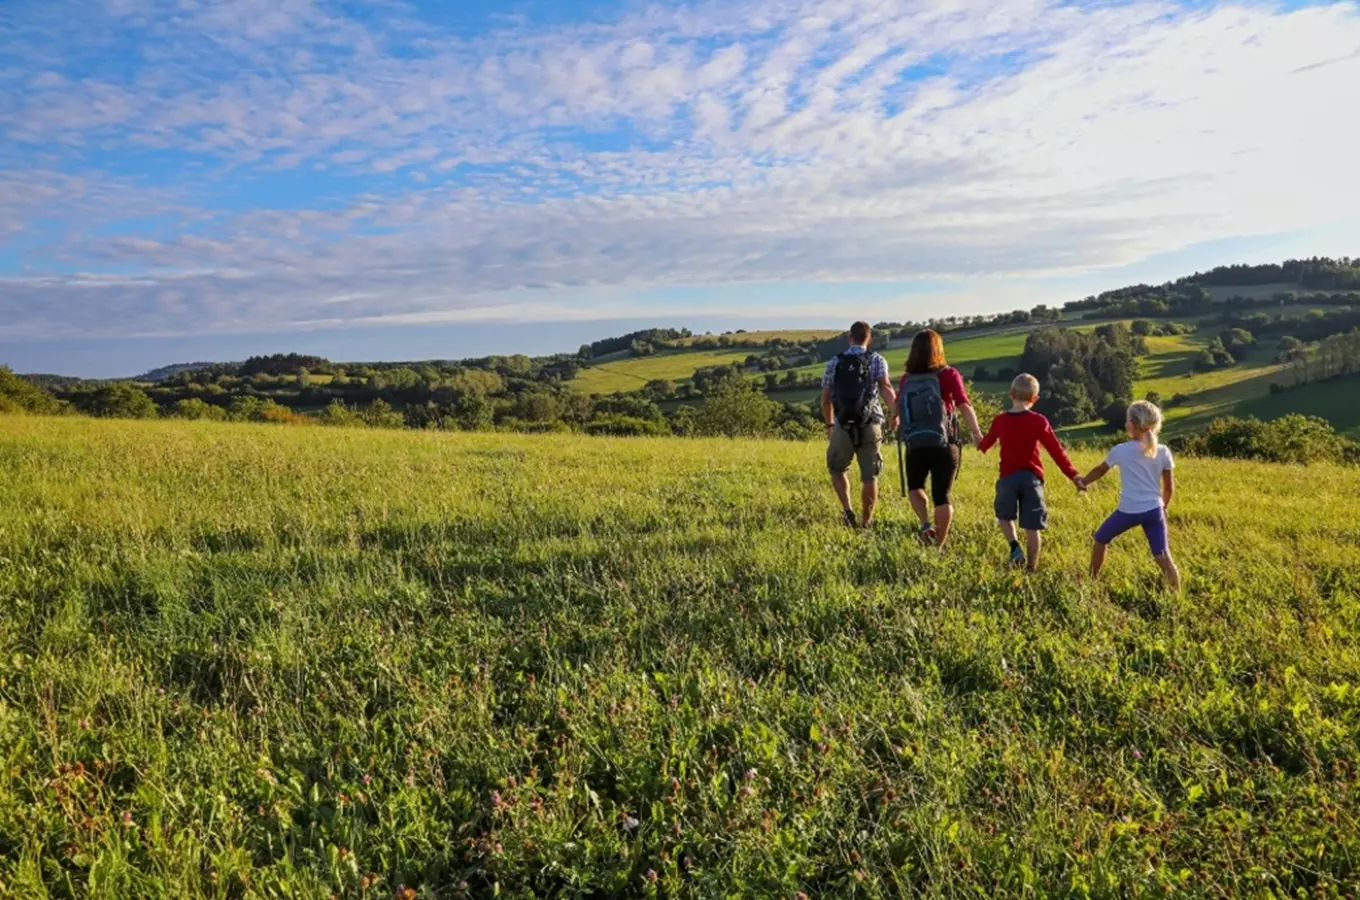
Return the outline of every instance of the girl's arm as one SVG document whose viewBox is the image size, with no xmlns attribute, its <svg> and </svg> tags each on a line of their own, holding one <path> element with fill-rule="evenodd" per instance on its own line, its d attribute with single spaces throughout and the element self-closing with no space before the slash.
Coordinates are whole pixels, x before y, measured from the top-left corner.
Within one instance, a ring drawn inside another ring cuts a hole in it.
<svg viewBox="0 0 1360 900">
<path fill-rule="evenodd" d="M 1161 478 L 1162 490 L 1162 496 L 1164 508 L 1169 508 L 1171 504 L 1174 494 L 1174 475 L 1172 469 L 1167 469 L 1163 471 Z"/>
<path fill-rule="evenodd" d="M 1111 470 L 1107 462 L 1103 462 L 1089 472 L 1082 480 L 1085 485 L 1093 484 L 1105 476 Z"/>
</svg>

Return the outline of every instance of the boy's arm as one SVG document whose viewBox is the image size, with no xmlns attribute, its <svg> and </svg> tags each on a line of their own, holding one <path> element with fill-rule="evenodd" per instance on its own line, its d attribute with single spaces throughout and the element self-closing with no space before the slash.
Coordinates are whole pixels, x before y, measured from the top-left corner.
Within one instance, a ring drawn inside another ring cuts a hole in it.
<svg viewBox="0 0 1360 900">
<path fill-rule="evenodd" d="M 1071 480 L 1082 485 L 1080 474 L 1074 465 L 1049 424 L 1045 422 L 1040 438 L 1043 445 L 1063 473 Z"/>
<path fill-rule="evenodd" d="M 1162 495 L 1164 508 L 1169 508 L 1171 504 L 1174 494 L 1174 474 L 1172 469 L 1165 469 L 1161 475 Z"/>
<path fill-rule="evenodd" d="M 1001 418 L 998 418 L 993 420 L 987 434 L 977 443 L 977 450 L 982 453 L 986 453 L 997 441 L 999 437 L 998 432 L 998 424 Z"/>
</svg>

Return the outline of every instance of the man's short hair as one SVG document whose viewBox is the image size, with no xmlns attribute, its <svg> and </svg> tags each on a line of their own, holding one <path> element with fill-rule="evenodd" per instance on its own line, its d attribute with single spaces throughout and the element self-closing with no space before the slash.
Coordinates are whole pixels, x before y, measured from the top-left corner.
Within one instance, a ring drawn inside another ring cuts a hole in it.
<svg viewBox="0 0 1360 900">
<path fill-rule="evenodd" d="M 863 345 L 868 343 L 872 336 L 872 328 L 867 322 L 861 321 L 857 321 L 850 327 L 850 337 L 853 342 L 858 345 Z"/>
<path fill-rule="evenodd" d="M 1023 373 L 1016 376 L 1012 382 L 1010 390 L 1012 395 L 1022 400 L 1034 400 L 1039 394 L 1040 388 L 1039 381 L 1033 376 L 1027 373 Z"/>
</svg>

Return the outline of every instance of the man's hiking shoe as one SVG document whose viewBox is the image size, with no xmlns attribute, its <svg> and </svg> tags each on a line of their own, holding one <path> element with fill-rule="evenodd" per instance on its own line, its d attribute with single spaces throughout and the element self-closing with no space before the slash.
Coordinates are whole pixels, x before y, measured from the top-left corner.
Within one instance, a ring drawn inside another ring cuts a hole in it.
<svg viewBox="0 0 1360 900">
<path fill-rule="evenodd" d="M 938 542 L 938 538 L 937 533 L 934 527 L 930 525 L 922 525 L 918 534 L 918 538 L 921 543 L 926 546 L 935 546 Z"/>
<path fill-rule="evenodd" d="M 1026 561 L 1024 550 L 1021 547 L 1017 546 L 1011 549 L 1009 558 L 1010 564 L 1017 567 L 1025 565 Z"/>
<path fill-rule="evenodd" d="M 856 515 L 853 510 L 848 509 L 843 511 L 843 524 L 850 528 L 858 528 L 858 520 Z"/>
</svg>

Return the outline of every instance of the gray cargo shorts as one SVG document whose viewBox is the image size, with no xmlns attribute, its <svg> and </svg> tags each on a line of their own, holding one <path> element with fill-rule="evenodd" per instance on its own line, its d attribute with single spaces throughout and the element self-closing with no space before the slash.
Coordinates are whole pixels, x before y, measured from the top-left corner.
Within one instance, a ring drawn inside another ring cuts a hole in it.
<svg viewBox="0 0 1360 900">
<path fill-rule="evenodd" d="M 1043 480 L 1030 470 L 1011 473 L 997 481 L 994 508 L 997 519 L 1003 521 L 1018 521 L 1021 528 L 1028 530 L 1042 530 L 1046 528 L 1048 515 Z"/>
<path fill-rule="evenodd" d="M 832 475 L 847 473 L 853 460 L 858 460 L 861 480 L 865 484 L 875 482 L 881 473 L 883 462 L 881 453 L 882 431 L 881 425 L 873 424 L 859 427 L 856 434 L 838 425 L 832 431 L 826 457 L 828 470 Z"/>
</svg>

